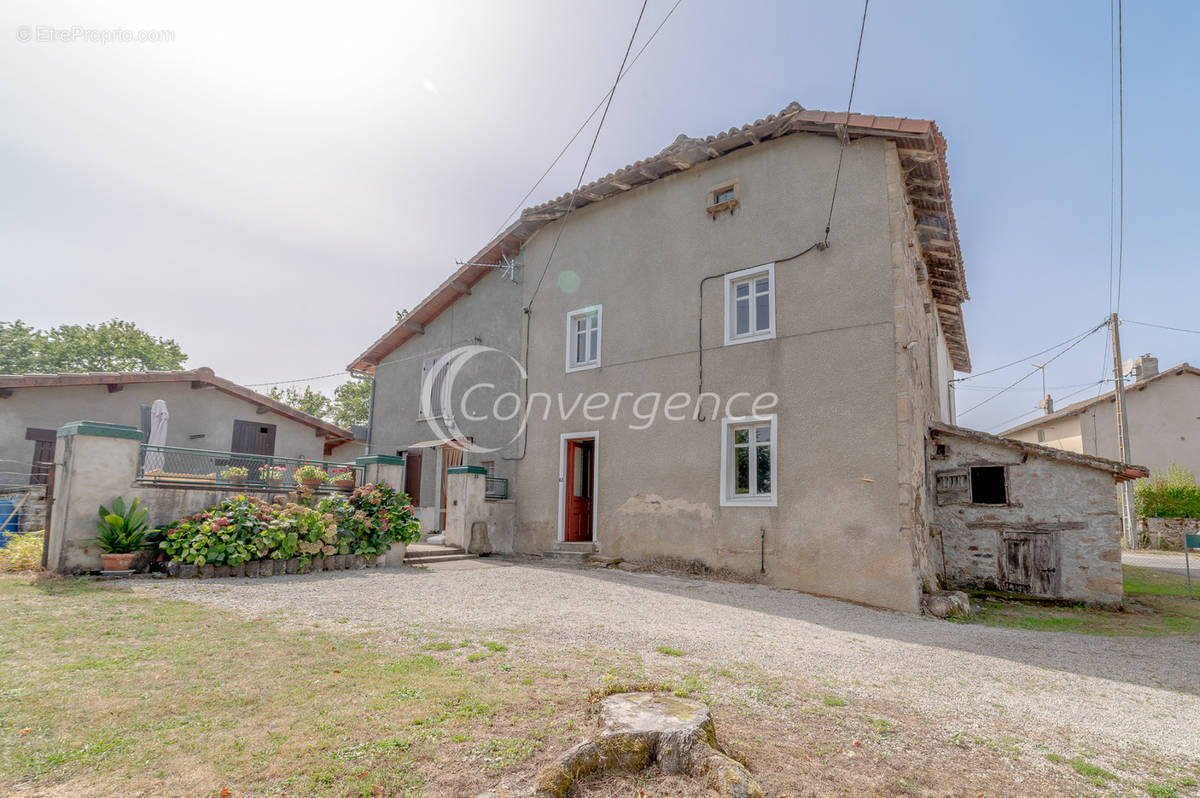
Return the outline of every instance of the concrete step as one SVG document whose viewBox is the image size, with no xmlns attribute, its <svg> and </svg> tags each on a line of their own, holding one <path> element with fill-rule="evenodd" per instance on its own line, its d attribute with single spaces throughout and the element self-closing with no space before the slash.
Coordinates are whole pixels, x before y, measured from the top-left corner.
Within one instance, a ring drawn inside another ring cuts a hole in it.
<svg viewBox="0 0 1200 798">
<path fill-rule="evenodd" d="M 590 541 L 583 542 L 559 542 L 554 545 L 551 550 L 543 552 L 543 557 L 572 562 L 583 562 L 596 553 L 597 548 L 594 542 Z"/>
<path fill-rule="evenodd" d="M 439 555 L 427 555 L 414 558 L 405 557 L 404 564 L 417 567 L 440 563 L 472 559 L 478 559 L 478 555 L 464 553 Z"/>
<path fill-rule="evenodd" d="M 418 543 L 408 545 L 405 554 L 405 560 L 411 560 L 427 558 L 442 557 L 450 555 L 462 555 L 466 554 L 465 550 L 459 546 L 438 545 Z"/>
</svg>

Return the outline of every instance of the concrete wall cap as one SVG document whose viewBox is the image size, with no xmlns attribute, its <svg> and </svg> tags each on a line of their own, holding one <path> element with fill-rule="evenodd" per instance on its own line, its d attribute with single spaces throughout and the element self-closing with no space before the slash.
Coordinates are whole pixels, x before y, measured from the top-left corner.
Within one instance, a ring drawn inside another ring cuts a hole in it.
<svg viewBox="0 0 1200 798">
<path fill-rule="evenodd" d="M 371 464 L 390 465 L 404 465 L 406 460 L 402 457 L 376 454 L 374 455 L 367 455 L 358 457 L 355 461 L 355 465 L 367 465 Z"/>
<path fill-rule="evenodd" d="M 57 433 L 58 437 L 67 437 L 75 435 L 80 435 L 117 438 L 141 441 L 143 433 L 135 427 L 95 421 L 75 421 L 64 425 L 58 428 Z"/>
</svg>

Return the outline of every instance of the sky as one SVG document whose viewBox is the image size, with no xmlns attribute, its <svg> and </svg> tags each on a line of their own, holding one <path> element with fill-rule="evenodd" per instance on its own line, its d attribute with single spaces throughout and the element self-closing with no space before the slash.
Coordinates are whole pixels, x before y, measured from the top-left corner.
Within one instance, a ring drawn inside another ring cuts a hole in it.
<svg viewBox="0 0 1200 798">
<path fill-rule="evenodd" d="M 612 84 L 641 2 L 236 2 L 7 0 L 0 9 L 0 254 L 7 290 L 0 291 L 0 317 L 41 327 L 121 318 L 180 343 L 191 367 L 210 366 L 220 375 L 251 386 L 338 373 L 393 323 L 396 310 L 410 308 L 488 241 Z M 1101 323 L 1110 312 L 1114 54 L 1109 2 L 939 2 L 876 0 L 869 5 L 853 111 L 935 119 L 947 139 L 951 185 L 971 298 L 964 315 L 976 374 L 1069 340 Z M 766 116 L 794 100 L 809 109 L 845 110 L 862 11 L 858 3 L 682 1 L 619 87 L 587 172 L 588 180 L 661 150 L 679 134 L 707 135 Z M 1147 327 L 1146 323 L 1200 330 L 1200 260 L 1193 239 L 1200 222 L 1200 167 L 1195 132 L 1200 126 L 1200 3 L 1127 3 L 1124 12 L 1124 243 L 1120 315 L 1122 344 L 1125 359 L 1152 352 L 1163 366 L 1200 361 L 1200 334 Z M 992 432 L 1037 415 L 1040 375 L 995 395 L 1060 350 L 958 384 L 959 423 Z M 1094 395 L 1111 371 L 1103 328 L 1046 366 L 1046 382 L 1060 405 Z M 526 204 L 535 204 L 574 188 L 594 128 L 588 128 Z M 166 30 L 170 40 L 153 42 L 37 41 L 39 27 L 63 31 Z M 649 38 L 676 0 L 649 0 L 633 51 Z M 328 392 L 345 376 L 298 382 Z"/>
</svg>

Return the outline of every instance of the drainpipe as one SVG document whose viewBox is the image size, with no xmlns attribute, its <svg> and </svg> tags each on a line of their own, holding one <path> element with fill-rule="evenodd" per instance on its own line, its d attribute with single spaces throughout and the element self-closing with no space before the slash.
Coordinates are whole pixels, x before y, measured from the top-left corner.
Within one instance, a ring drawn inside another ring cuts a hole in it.
<svg viewBox="0 0 1200 798">
<path fill-rule="evenodd" d="M 766 532 L 765 527 L 760 527 L 760 574 L 766 575 L 765 562 L 765 534 Z"/>
</svg>

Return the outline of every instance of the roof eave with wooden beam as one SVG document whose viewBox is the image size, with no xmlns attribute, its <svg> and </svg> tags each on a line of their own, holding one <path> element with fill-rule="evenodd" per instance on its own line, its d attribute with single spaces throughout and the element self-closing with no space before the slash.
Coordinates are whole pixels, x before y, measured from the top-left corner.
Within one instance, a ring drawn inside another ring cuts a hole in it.
<svg viewBox="0 0 1200 798">
<path fill-rule="evenodd" d="M 777 114 L 702 140 L 681 135 L 671 145 L 659 153 L 600 178 L 574 192 L 523 211 L 520 217 L 472 258 L 468 264 L 499 264 L 505 256 L 515 254 L 540 228 L 563 217 L 567 213 L 627 192 L 637 187 L 747 147 L 787 135 L 803 133 L 845 137 L 849 141 L 865 137 L 882 137 L 896 142 L 909 198 L 919 224 L 925 228 L 920 234 L 921 253 L 931 278 L 931 289 L 954 369 L 969 372 L 971 367 L 961 303 L 969 298 L 951 199 L 945 142 L 934 121 L 807 110 L 794 102 Z M 482 280 L 489 270 L 487 266 L 464 265 L 350 364 L 350 371 L 371 372 L 385 357 L 419 332 L 412 325 L 427 325 L 468 289 Z"/>
</svg>

